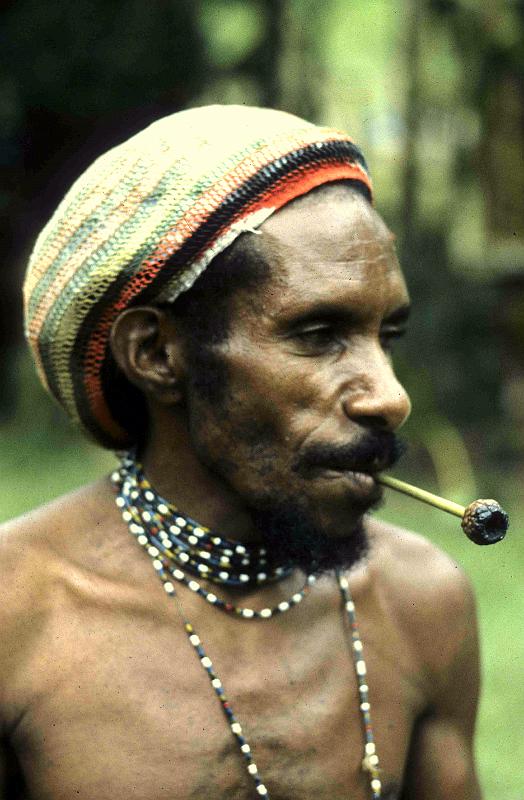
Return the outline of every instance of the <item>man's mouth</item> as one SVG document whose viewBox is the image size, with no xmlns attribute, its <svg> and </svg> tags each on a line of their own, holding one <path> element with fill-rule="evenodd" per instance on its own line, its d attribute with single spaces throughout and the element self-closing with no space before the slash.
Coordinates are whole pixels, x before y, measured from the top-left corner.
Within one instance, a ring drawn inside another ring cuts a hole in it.
<svg viewBox="0 0 524 800">
<path fill-rule="evenodd" d="M 376 480 L 376 474 L 362 469 L 342 469 L 338 468 L 325 468 L 316 470 L 314 475 L 311 473 L 311 479 L 327 483 L 335 488 L 337 486 L 337 494 L 340 489 L 348 496 L 367 504 L 379 501 L 382 496 L 382 487 Z"/>
<path fill-rule="evenodd" d="M 343 463 L 336 461 L 332 463 L 319 464 L 311 467 L 309 471 L 312 476 L 317 476 L 323 474 L 331 474 L 335 476 L 345 475 L 359 479 L 362 478 L 367 480 L 370 479 L 374 481 L 377 474 L 386 469 L 390 466 L 390 459 L 386 458 L 381 458 L 377 456 L 370 460 L 364 461 L 357 463 Z"/>
</svg>

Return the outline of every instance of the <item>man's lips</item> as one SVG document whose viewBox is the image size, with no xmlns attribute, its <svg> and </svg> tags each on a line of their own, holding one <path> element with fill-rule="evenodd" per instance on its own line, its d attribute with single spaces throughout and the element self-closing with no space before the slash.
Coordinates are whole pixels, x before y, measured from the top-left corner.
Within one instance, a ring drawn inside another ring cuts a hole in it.
<svg viewBox="0 0 524 800">
<path fill-rule="evenodd" d="M 309 470 L 311 474 L 329 473 L 336 474 L 350 474 L 358 476 L 375 477 L 376 475 L 390 466 L 390 461 L 387 459 L 380 459 L 376 458 L 369 462 L 356 464 L 326 463 L 324 464 L 310 465 Z"/>
<path fill-rule="evenodd" d="M 364 497 L 378 497 L 382 495 L 382 488 L 376 480 L 376 474 L 361 470 L 343 470 L 338 468 L 334 469 L 323 468 L 315 471 L 315 474 L 310 475 L 311 479 L 332 484 L 340 484 L 349 495 Z"/>
</svg>

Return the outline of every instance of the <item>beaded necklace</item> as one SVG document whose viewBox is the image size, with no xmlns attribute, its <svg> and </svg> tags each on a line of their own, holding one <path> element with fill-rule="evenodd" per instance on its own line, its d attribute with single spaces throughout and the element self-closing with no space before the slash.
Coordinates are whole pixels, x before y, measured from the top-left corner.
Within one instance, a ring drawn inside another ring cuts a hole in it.
<svg viewBox="0 0 524 800">
<path fill-rule="evenodd" d="M 207 656 L 200 638 L 186 617 L 172 579 L 182 583 L 215 607 L 244 619 L 267 619 L 277 614 L 286 612 L 304 599 L 315 582 L 315 575 L 308 575 L 301 591 L 274 607 L 258 610 L 237 606 L 221 599 L 184 573 L 182 566 L 192 575 L 200 576 L 215 583 L 231 586 L 261 586 L 291 575 L 292 569 L 288 565 L 268 566 L 265 548 L 238 544 L 228 540 L 183 514 L 177 507 L 159 496 L 145 477 L 139 464 L 131 453 L 122 458 L 120 467 L 111 476 L 117 492 L 116 502 L 131 533 L 152 559 L 152 564 L 163 584 L 165 592 L 174 598 L 190 643 L 208 676 L 245 763 L 247 771 L 254 783 L 258 795 L 269 799 L 269 792 L 262 780 L 252 754 L 252 750 L 232 709 L 221 680 L 214 670 L 212 660 Z M 376 800 L 382 796 L 379 763 L 374 740 L 366 678 L 367 670 L 355 612 L 355 606 L 350 594 L 348 579 L 337 572 L 337 579 L 346 613 L 351 627 L 352 653 L 359 691 L 359 706 L 362 717 L 365 740 L 362 769 L 369 774 L 371 797 Z"/>
</svg>

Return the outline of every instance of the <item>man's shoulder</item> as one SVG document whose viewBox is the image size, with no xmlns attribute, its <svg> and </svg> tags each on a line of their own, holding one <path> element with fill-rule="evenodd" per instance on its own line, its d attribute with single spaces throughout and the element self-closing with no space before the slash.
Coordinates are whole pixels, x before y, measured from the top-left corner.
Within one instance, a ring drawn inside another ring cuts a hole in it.
<svg viewBox="0 0 524 800">
<path fill-rule="evenodd" d="M 22 618 L 27 620 L 27 615 L 33 615 L 45 605 L 47 590 L 52 583 L 54 568 L 65 561 L 73 559 L 82 542 L 90 541 L 86 534 L 93 535 L 100 528 L 110 497 L 107 481 L 103 480 L 78 489 L 0 525 L 0 579 L 3 601 L 0 605 L 0 622 L 4 632 Z"/>
<path fill-rule="evenodd" d="M 20 555 L 26 555 L 42 548 L 52 550 L 59 548 L 67 541 L 63 536 L 71 537 L 75 532 L 88 528 L 96 527 L 100 513 L 110 502 L 110 492 L 107 477 L 87 485 L 83 486 L 48 502 L 0 525 L 0 567 L 4 559 L 14 552 Z"/>
<path fill-rule="evenodd" d="M 462 595 L 470 585 L 469 580 L 461 568 L 452 557 L 424 536 L 388 522 L 373 520 L 370 530 L 373 547 L 373 566 L 378 572 L 382 581 L 398 586 L 402 594 L 406 591 L 421 592 L 425 597 L 435 592 L 446 594 L 450 600 L 457 594 Z"/>
<path fill-rule="evenodd" d="M 374 520 L 371 532 L 375 545 L 371 568 L 382 602 L 387 605 L 397 622 L 408 634 L 410 639 L 418 649 L 418 653 L 432 670 L 446 670 L 468 639 L 476 637 L 476 618 L 474 593 L 470 580 L 453 558 L 423 536 L 388 523 Z"/>
</svg>

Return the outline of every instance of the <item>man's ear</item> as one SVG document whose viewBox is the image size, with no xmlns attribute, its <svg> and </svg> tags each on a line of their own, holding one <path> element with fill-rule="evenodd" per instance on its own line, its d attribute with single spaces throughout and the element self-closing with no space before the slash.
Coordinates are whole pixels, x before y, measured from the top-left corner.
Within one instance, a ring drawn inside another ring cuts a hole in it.
<svg viewBox="0 0 524 800">
<path fill-rule="evenodd" d="M 185 364 L 182 352 L 180 338 L 177 334 L 175 323 L 163 309 L 147 306 L 129 308 L 120 314 L 113 325 L 110 340 L 111 351 L 116 362 L 129 381 L 146 395 L 162 403 L 171 404 L 180 402 L 183 398 L 184 392 Z"/>
</svg>

